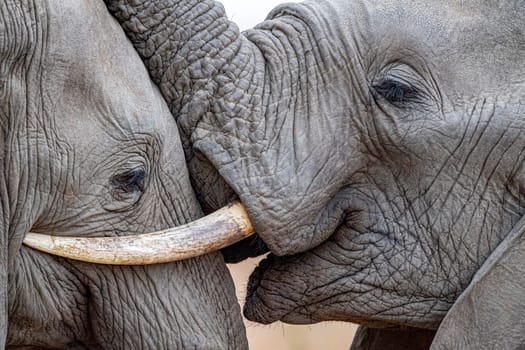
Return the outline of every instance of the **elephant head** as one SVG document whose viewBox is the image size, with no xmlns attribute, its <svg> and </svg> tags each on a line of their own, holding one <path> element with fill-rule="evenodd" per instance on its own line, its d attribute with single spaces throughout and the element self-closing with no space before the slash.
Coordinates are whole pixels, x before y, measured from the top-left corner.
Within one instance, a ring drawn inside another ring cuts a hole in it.
<svg viewBox="0 0 525 350">
<path fill-rule="evenodd" d="M 64 236 L 113 237 L 138 234 L 180 225 L 198 218 L 202 213 L 191 187 L 176 124 L 158 90 L 152 83 L 143 64 L 117 22 L 111 17 L 103 3 L 98 1 L 9 0 L 0 2 L 0 265 L 0 348 L 113 349 L 243 349 L 247 347 L 242 321 L 232 282 L 220 252 L 180 262 L 143 266 L 107 266 L 74 261 L 38 252 L 21 245 L 28 231 Z"/>
<path fill-rule="evenodd" d="M 525 344 L 525 324 L 521 317 L 525 302 L 522 291 L 524 250 L 517 248 L 521 235 L 524 207 L 525 103 L 525 9 L 522 2 L 484 1 L 397 1 L 355 0 L 308 1 L 277 7 L 262 24 L 242 34 L 228 21 L 220 4 L 210 0 L 106 1 L 144 60 L 179 124 L 193 182 L 204 209 L 213 209 L 236 197 L 242 201 L 258 234 L 271 252 L 251 276 L 244 312 L 249 319 L 265 323 L 281 320 L 293 323 L 309 323 L 327 320 L 351 321 L 374 327 L 414 327 L 435 330 L 447 314 L 434 345 L 452 348 L 481 348 L 487 338 Z M 490 324 L 502 334 L 496 338 L 481 325 Z M 481 300 L 487 304 L 483 310 L 473 311 Z M 260 250 L 261 245 L 252 240 L 249 244 Z"/>
</svg>

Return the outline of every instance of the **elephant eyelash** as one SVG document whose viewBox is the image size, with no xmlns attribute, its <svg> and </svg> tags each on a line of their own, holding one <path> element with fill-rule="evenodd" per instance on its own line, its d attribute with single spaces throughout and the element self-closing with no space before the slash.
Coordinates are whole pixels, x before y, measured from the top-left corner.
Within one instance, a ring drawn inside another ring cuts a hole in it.
<svg viewBox="0 0 525 350">
<path fill-rule="evenodd" d="M 388 101 L 393 104 L 397 106 L 401 106 L 407 103 L 414 102 L 418 102 L 421 96 L 420 91 L 416 88 L 403 82 L 397 80 L 391 79 L 385 79 L 380 83 L 373 86 L 374 90 L 380 95 Z"/>
<path fill-rule="evenodd" d="M 114 175 L 111 180 L 111 184 L 117 193 L 127 193 L 144 192 L 146 183 L 147 174 L 145 168 L 134 168 L 136 169 L 127 170 L 121 173 Z"/>
</svg>

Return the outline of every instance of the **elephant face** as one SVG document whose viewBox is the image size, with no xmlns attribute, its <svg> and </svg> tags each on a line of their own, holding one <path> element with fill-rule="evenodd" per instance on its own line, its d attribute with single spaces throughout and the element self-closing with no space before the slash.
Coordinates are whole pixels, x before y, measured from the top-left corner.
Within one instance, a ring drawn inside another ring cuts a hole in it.
<svg viewBox="0 0 525 350">
<path fill-rule="evenodd" d="M 289 85 L 297 91 L 290 108 L 276 107 L 275 119 L 264 119 L 265 127 L 279 119 L 279 129 L 258 141 L 274 140 L 253 158 L 246 159 L 247 146 L 235 156 L 235 161 L 211 151 L 214 140 L 208 124 L 193 131 L 197 147 L 211 159 L 249 208 L 258 233 L 276 255 L 296 255 L 283 257 L 271 256 L 254 272 L 249 285 L 245 312 L 248 318 L 267 323 L 280 319 L 294 323 L 306 323 L 324 320 L 345 320 L 373 326 L 396 324 L 428 328 L 435 328 L 485 260 L 524 214 L 523 177 L 525 72 L 522 67 L 525 50 L 523 19 L 513 11 L 496 11 L 487 4 L 458 8 L 451 4 L 420 2 L 334 2 L 329 5 L 299 5 L 276 9 L 270 22 L 262 23 L 259 30 L 300 23 L 311 31 L 311 57 L 304 57 L 308 80 L 299 75 Z M 247 34 L 255 43 L 265 40 L 259 31 Z M 300 39 L 293 37 L 290 45 L 295 47 Z"/>
<path fill-rule="evenodd" d="M 517 3 L 404 1 L 309 1 L 277 7 L 263 24 L 241 34 L 227 19 L 221 6 L 211 1 L 163 1 L 161 7 L 138 1 L 106 1 L 146 63 L 180 126 L 192 179 L 204 208 L 214 208 L 237 195 L 245 205 L 258 234 L 272 253 L 255 271 L 249 283 L 245 311 L 247 318 L 265 323 L 281 320 L 297 324 L 331 320 L 352 321 L 374 326 L 400 325 L 435 329 L 476 272 L 525 213 L 523 183 L 525 72 L 522 65 L 525 49 L 523 9 Z"/>
<path fill-rule="evenodd" d="M 106 266 L 77 262 L 40 253 L 20 245 L 27 231 L 51 233 L 60 236 L 112 236 L 131 235 L 180 225 L 197 218 L 202 214 L 190 184 L 176 124 L 138 56 L 120 28 L 101 3 L 94 1 L 7 1 L 0 4 L 0 66 L 1 170 L 0 232 L 2 241 L 1 306 L 0 346 L 81 349 L 189 349 L 242 349 L 247 347 L 244 331 L 231 279 L 221 256 L 217 253 L 181 262 L 147 266 Z"/>
</svg>

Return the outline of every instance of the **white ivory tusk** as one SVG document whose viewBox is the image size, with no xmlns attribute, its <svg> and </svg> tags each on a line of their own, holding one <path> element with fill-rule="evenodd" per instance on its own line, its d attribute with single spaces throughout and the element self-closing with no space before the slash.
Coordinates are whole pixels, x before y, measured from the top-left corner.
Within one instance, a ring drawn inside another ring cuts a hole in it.
<svg viewBox="0 0 525 350">
<path fill-rule="evenodd" d="M 27 233 L 23 243 L 31 248 L 51 254 L 76 260 L 93 263 L 116 265 L 145 265 L 170 262 L 194 257 L 218 250 L 241 240 L 253 234 L 254 230 L 245 209 L 241 203 L 235 202 L 209 215 L 190 223 L 177 227 L 151 233 L 130 236 L 112 237 L 81 237 L 53 236 L 35 233 Z"/>
</svg>

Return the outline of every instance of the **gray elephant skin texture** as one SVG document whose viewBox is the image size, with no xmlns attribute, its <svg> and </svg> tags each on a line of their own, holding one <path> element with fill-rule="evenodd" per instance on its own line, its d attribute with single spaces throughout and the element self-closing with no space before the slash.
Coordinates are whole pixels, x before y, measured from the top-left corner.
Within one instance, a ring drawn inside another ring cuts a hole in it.
<svg viewBox="0 0 525 350">
<path fill-rule="evenodd" d="M 177 126 L 158 90 L 151 81 L 140 58 L 102 1 L 41 0 L 7 0 L 0 3 L 0 238 L 0 349 L 248 349 L 244 329 L 232 282 L 221 254 L 217 253 L 181 262 L 148 266 L 105 266 L 76 262 L 36 252 L 21 245 L 25 234 L 30 231 L 59 235 L 116 236 L 143 233 L 180 225 L 200 217 L 202 212 L 191 187 Z"/>
<path fill-rule="evenodd" d="M 513 332 L 504 349 L 525 344 L 523 273 L 509 262 L 525 262 L 525 257 L 496 247 L 507 239 L 525 212 L 524 201 L 525 3 L 518 1 L 406 1 L 352 0 L 312 1 L 279 6 L 258 26 L 242 33 L 228 20 L 220 3 L 208 0 L 181 0 L 143 1 L 109 0 L 105 1 L 140 54 L 178 122 L 192 182 L 205 212 L 216 208 L 237 197 L 244 203 L 260 239 L 271 252 L 251 276 L 244 311 L 248 319 L 268 324 L 278 320 L 300 324 L 331 320 L 356 322 L 371 327 L 417 328 L 435 330 L 447 314 L 441 339 L 458 339 L 458 344 L 447 345 L 434 341 L 435 348 L 489 348 Z M 236 260 L 251 254 L 247 245 L 261 250 L 262 242 L 236 245 Z M 506 274 L 491 273 L 499 261 Z M 490 305 L 476 314 L 476 305 Z M 447 338 L 447 331 L 463 335 Z"/>
</svg>

